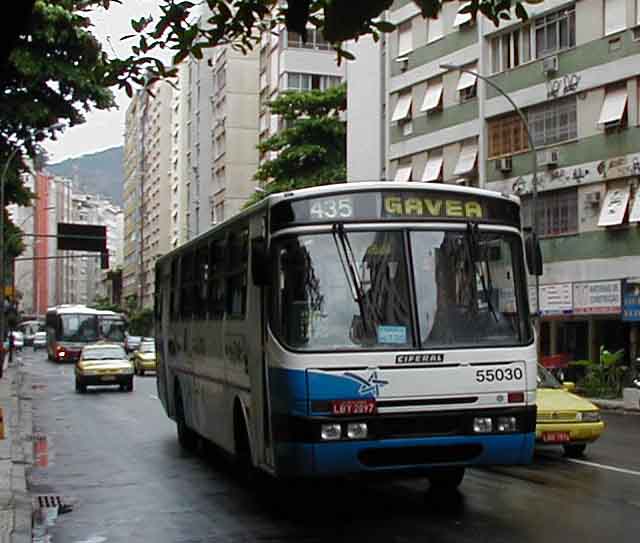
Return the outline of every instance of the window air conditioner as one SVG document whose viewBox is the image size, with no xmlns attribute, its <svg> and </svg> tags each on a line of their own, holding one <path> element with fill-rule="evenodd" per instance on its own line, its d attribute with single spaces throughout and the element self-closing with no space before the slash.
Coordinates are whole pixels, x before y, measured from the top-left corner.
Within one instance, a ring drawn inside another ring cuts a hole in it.
<svg viewBox="0 0 640 543">
<path fill-rule="evenodd" d="M 508 173 L 512 171 L 512 158 L 510 157 L 505 157 L 497 160 L 497 167 L 500 171 L 504 173 Z"/>
<path fill-rule="evenodd" d="M 555 149 L 551 150 L 543 151 L 539 157 L 539 162 L 541 166 L 547 166 L 549 167 L 556 166 L 559 161 L 559 151 Z"/>
<path fill-rule="evenodd" d="M 554 73 L 558 71 L 559 62 L 558 61 L 558 57 L 555 55 L 547 57 L 543 59 L 543 72 L 546 76 Z"/>
</svg>

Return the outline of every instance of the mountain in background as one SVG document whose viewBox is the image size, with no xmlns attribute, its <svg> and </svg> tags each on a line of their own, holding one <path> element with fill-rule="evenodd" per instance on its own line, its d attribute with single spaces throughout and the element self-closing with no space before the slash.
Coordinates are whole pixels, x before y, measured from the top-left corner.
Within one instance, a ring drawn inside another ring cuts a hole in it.
<svg viewBox="0 0 640 543">
<path fill-rule="evenodd" d="M 91 154 L 86 154 L 76 158 L 68 159 L 53 165 L 48 165 L 46 169 L 53 174 L 71 179 L 75 190 L 89 194 L 108 198 L 115 204 L 122 207 L 122 195 L 124 179 L 123 160 L 123 145 Z"/>
</svg>

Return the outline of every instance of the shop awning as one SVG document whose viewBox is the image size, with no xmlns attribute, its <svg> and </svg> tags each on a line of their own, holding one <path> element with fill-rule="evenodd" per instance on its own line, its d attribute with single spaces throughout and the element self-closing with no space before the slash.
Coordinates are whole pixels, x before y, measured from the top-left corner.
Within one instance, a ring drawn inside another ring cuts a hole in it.
<svg viewBox="0 0 640 543">
<path fill-rule="evenodd" d="M 475 139 L 465 143 L 462 147 L 454 173 L 454 175 L 458 175 L 463 176 L 475 171 L 478 152 L 478 145 Z"/>
<path fill-rule="evenodd" d="M 397 168 L 395 176 L 394 181 L 401 182 L 405 182 L 410 181 L 411 177 L 412 169 L 412 165 L 402 165 Z"/>
<path fill-rule="evenodd" d="M 638 186 L 635 190 L 635 194 L 631 204 L 630 205 L 630 209 L 629 222 L 640 222 L 640 189 Z"/>
<path fill-rule="evenodd" d="M 626 85 L 625 87 L 618 87 L 614 89 L 611 89 L 606 92 L 605 99 L 601 111 L 598 123 L 601 124 L 605 124 L 620 121 L 623 117 L 627 102 L 628 97 Z"/>
<path fill-rule="evenodd" d="M 392 118 L 392 122 L 396 122 L 404 119 L 408 117 L 411 108 L 412 100 L 412 94 L 411 91 L 399 94 L 395 109 L 394 110 Z"/>
<path fill-rule="evenodd" d="M 427 182 L 438 181 L 441 176 L 443 161 L 443 154 L 435 154 L 430 153 L 428 157 L 427 163 L 422 177 L 422 181 Z"/>
<path fill-rule="evenodd" d="M 472 87 L 476 85 L 477 77 L 471 73 L 465 72 L 461 72 L 461 74 L 458 82 L 457 91 L 462 91 L 468 88 Z M 474 71 L 477 71 L 477 64 L 469 68 Z"/>
<path fill-rule="evenodd" d="M 630 194 L 630 189 L 629 186 L 618 188 L 608 190 L 603 203 L 598 223 L 598 226 L 611 226 L 620 225 L 624 218 L 628 205 Z"/>
<path fill-rule="evenodd" d="M 453 25 L 453 27 L 458 27 L 470 21 L 472 17 L 471 18 L 471 13 L 460 13 L 460 9 L 461 10 L 469 5 L 469 2 L 465 2 L 463 6 L 461 6 L 456 15 Z"/>
<path fill-rule="evenodd" d="M 420 111 L 428 111 L 437 108 L 441 102 L 443 90 L 443 84 L 442 80 L 436 80 L 427 83 L 427 88 L 424 100 Z"/>
</svg>

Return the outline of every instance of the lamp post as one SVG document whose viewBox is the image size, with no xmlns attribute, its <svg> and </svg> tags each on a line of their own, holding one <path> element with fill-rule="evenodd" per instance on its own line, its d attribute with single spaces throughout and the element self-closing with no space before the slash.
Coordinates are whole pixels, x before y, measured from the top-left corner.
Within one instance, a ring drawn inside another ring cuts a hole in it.
<svg viewBox="0 0 640 543">
<path fill-rule="evenodd" d="M 439 66 L 446 70 L 457 70 L 471 74 L 482 80 L 505 98 L 519 116 L 523 124 L 531 150 L 532 162 L 532 205 L 533 209 L 532 224 L 532 229 L 537 241 L 538 227 L 537 198 L 538 194 L 537 179 L 537 152 L 534 141 L 530 132 L 526 117 L 522 111 L 506 92 L 487 77 L 467 68 L 457 65 L 446 63 Z M 539 276 L 535 273 L 535 289 L 536 311 L 536 317 L 539 317 Z"/>
</svg>

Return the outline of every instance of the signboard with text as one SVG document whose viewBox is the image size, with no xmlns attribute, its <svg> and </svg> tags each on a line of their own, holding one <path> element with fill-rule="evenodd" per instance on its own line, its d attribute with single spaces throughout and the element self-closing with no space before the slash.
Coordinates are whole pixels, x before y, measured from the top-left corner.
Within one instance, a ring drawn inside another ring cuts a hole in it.
<svg viewBox="0 0 640 543">
<path fill-rule="evenodd" d="M 640 278 L 633 279 L 628 279 L 623 282 L 623 294 L 622 317 L 622 321 L 640 322 Z"/>
<path fill-rule="evenodd" d="M 554 315 L 571 314 L 573 310 L 573 296 L 571 283 L 560 283 L 556 284 L 540 285 L 539 291 L 540 315 Z"/>
<path fill-rule="evenodd" d="M 573 290 L 574 312 L 577 314 L 620 314 L 622 307 L 621 284 L 621 280 L 613 280 L 609 281 L 582 282 L 573 284 Z"/>
</svg>

